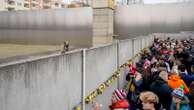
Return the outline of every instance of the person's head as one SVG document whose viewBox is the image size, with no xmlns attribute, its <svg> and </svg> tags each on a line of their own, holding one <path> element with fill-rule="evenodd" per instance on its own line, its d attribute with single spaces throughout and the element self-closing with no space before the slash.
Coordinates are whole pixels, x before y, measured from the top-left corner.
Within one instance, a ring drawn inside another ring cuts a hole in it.
<svg viewBox="0 0 194 110">
<path fill-rule="evenodd" d="M 159 73 L 159 77 L 163 79 L 164 81 L 168 81 L 168 73 L 166 71 L 162 71 Z"/>
<path fill-rule="evenodd" d="M 180 103 L 184 97 L 184 90 L 183 92 L 184 87 L 182 86 L 179 88 L 175 88 L 177 89 L 173 90 L 172 95 L 172 99 L 174 103 Z"/>
<path fill-rule="evenodd" d="M 191 71 L 193 74 L 194 70 L 194 65 L 191 65 Z"/>
<path fill-rule="evenodd" d="M 181 65 L 182 63 L 180 60 L 176 59 L 175 61 L 177 65 Z"/>
<path fill-rule="evenodd" d="M 173 55 L 169 55 L 168 61 L 170 62 L 174 62 L 175 60 L 175 59 Z"/>
<path fill-rule="evenodd" d="M 178 66 L 178 70 L 181 72 L 185 72 L 186 70 L 186 66 L 183 64 L 182 64 Z"/>
<path fill-rule="evenodd" d="M 183 49 L 182 48 L 178 48 L 177 51 L 178 53 L 182 53 L 183 51 Z"/>
<path fill-rule="evenodd" d="M 162 56 L 160 57 L 159 57 L 158 61 L 159 63 L 163 63 L 164 61 L 164 57 Z"/>
<path fill-rule="evenodd" d="M 178 66 L 175 61 L 173 64 L 173 66 L 170 72 L 171 73 L 177 73 L 175 74 L 179 75 Z"/>
<path fill-rule="evenodd" d="M 145 49 L 144 52 L 144 54 L 150 54 L 149 50 Z"/>
<path fill-rule="evenodd" d="M 157 95 L 152 92 L 148 91 L 140 93 L 140 99 L 142 102 L 143 110 L 154 110 L 156 105 L 159 103 L 159 99 Z"/>
</svg>

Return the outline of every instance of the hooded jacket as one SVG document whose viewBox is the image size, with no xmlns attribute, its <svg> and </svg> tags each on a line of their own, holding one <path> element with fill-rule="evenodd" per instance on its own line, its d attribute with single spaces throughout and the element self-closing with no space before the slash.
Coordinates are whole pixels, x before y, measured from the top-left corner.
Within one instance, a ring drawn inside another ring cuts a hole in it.
<svg viewBox="0 0 194 110">
<path fill-rule="evenodd" d="M 170 76 L 168 82 L 169 87 L 171 87 L 173 89 L 179 88 L 182 84 L 184 87 L 184 94 L 188 94 L 189 93 L 189 89 L 183 80 L 177 75 L 174 75 L 174 74 Z"/>
<path fill-rule="evenodd" d="M 162 79 L 163 78 L 158 77 L 151 85 L 150 88 L 153 92 L 157 94 L 160 100 L 160 101 L 164 107 L 165 108 L 168 110 L 170 107 L 172 98 L 171 97 L 172 89 L 168 86 L 167 82 Z"/>
</svg>

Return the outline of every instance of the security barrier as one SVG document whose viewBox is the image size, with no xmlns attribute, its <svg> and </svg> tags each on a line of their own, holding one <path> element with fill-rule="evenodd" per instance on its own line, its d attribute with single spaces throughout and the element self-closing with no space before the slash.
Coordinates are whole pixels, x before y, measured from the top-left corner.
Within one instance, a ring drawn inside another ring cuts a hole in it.
<svg viewBox="0 0 194 110">
<path fill-rule="evenodd" d="M 150 35 L 148 36 L 138 37 L 134 40 L 135 39 L 131 39 L 115 42 L 115 43 L 99 47 L 87 49 L 73 50 L 75 51 L 67 52 L 66 54 L 56 53 L 52 55 L 48 55 L 33 59 L 22 59 L 21 61 L 5 63 L 0 63 L 0 102 L 1 110 L 19 110 L 23 109 L 34 110 L 34 109 L 39 110 L 55 110 L 53 109 L 62 110 L 71 110 L 76 107 L 77 110 L 81 109 L 87 110 L 91 110 L 93 102 L 98 102 L 103 104 L 102 109 L 104 110 L 108 110 L 108 105 L 110 104 L 111 94 L 114 89 L 119 88 L 123 88 L 125 81 L 125 74 L 123 74 L 124 69 L 121 69 L 128 63 L 132 63 L 133 60 L 138 57 L 139 51 L 143 49 L 142 47 L 152 43 L 154 35 Z"/>
</svg>

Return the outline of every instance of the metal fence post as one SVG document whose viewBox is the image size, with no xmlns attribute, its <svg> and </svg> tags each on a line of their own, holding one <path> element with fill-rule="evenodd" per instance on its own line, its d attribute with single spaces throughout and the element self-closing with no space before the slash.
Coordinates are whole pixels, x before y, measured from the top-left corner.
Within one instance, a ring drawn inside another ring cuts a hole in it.
<svg viewBox="0 0 194 110">
<path fill-rule="evenodd" d="M 82 75 L 80 76 L 82 76 L 81 80 L 82 78 L 81 85 L 81 89 L 82 87 L 81 92 L 81 98 L 82 102 L 81 100 L 82 104 L 81 102 L 82 108 L 82 110 L 85 110 L 85 83 L 86 69 L 86 49 L 83 49 L 82 52 Z"/>
<path fill-rule="evenodd" d="M 134 41 L 135 39 L 133 37 L 132 42 L 132 59 L 135 55 L 134 53 L 134 49 L 135 45 L 134 47 Z M 132 64 L 134 64 L 134 61 L 132 61 Z"/>
<path fill-rule="evenodd" d="M 116 41 L 117 47 L 117 70 L 120 66 L 120 62 L 119 55 L 120 48 L 119 50 L 120 47 L 119 46 L 119 40 Z M 120 78 L 118 78 L 117 81 L 117 87 L 119 90 L 120 86 Z"/>
</svg>

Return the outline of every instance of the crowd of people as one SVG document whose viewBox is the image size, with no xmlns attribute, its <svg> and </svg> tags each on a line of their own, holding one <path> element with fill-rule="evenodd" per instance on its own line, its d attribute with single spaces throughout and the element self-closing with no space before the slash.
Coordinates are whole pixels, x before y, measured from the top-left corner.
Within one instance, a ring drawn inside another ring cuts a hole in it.
<svg viewBox="0 0 194 110">
<path fill-rule="evenodd" d="M 190 39 L 185 39 L 181 40 L 173 39 L 168 38 L 164 40 L 157 38 L 155 38 L 152 46 L 148 49 L 144 50 L 139 61 L 135 65 L 129 64 L 126 69 L 127 91 L 127 95 L 126 95 L 128 103 L 128 109 L 131 110 L 194 110 L 194 39 L 188 38 Z"/>
</svg>

